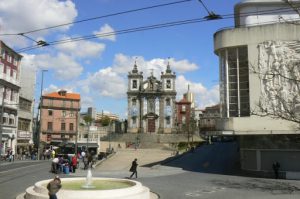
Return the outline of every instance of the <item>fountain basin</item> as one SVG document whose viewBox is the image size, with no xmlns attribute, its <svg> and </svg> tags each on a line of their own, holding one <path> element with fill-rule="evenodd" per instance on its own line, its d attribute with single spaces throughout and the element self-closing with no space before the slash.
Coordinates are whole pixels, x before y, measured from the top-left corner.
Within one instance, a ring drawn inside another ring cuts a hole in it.
<svg viewBox="0 0 300 199">
<path fill-rule="evenodd" d="M 62 188 L 57 194 L 58 198 L 67 199 L 129 199 L 150 199 L 150 190 L 137 181 L 125 179 L 107 178 L 93 178 L 93 185 L 95 182 L 95 188 L 88 189 L 80 188 L 80 184 L 84 182 L 86 178 L 61 178 L 62 184 Z M 34 186 L 27 188 L 24 198 L 27 199 L 49 199 L 48 192 L 46 187 L 49 181 L 53 180 L 51 179 L 47 180 L 36 182 Z M 102 184 L 102 182 L 110 184 L 110 187 L 103 187 L 97 185 Z M 64 184 L 66 185 L 64 189 Z"/>
</svg>

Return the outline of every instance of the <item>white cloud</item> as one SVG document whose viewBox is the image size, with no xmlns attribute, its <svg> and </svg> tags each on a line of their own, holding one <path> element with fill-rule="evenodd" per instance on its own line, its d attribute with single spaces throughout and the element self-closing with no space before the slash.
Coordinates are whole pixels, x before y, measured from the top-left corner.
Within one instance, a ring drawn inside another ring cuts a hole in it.
<svg viewBox="0 0 300 199">
<path fill-rule="evenodd" d="M 94 102 L 92 97 L 84 95 L 81 95 L 81 111 L 87 109 L 88 107 L 92 107 L 94 106 Z"/>
<path fill-rule="evenodd" d="M 209 106 L 219 103 L 219 86 L 217 85 L 213 86 L 211 89 L 207 89 L 202 83 L 198 82 L 194 82 L 187 80 L 183 75 L 179 75 L 176 80 L 177 100 L 183 99 L 182 98 L 184 93 L 186 93 L 188 89 L 188 84 L 190 87 L 190 91 L 194 94 L 195 98 L 196 104 L 199 108 L 203 108 Z"/>
<path fill-rule="evenodd" d="M 99 37 L 100 39 L 105 40 L 116 41 L 116 35 L 113 33 L 115 32 L 113 28 L 110 25 L 106 24 L 102 26 L 99 31 L 94 31 L 93 34 L 97 36 L 100 35 L 108 35 L 104 37 L 100 36 Z"/>
<path fill-rule="evenodd" d="M 184 59 L 186 60 L 181 60 L 177 61 L 173 58 L 172 58 L 168 61 L 170 61 L 170 65 L 172 66 L 172 69 L 180 73 L 188 72 L 193 71 L 198 69 L 198 66 L 196 64 L 192 63 L 191 64 L 188 60 Z"/>
<path fill-rule="evenodd" d="M 71 42 L 65 43 L 57 45 L 56 44 L 56 48 L 60 50 L 73 56 L 82 57 L 80 58 L 89 57 L 100 57 L 101 55 L 104 51 L 106 46 L 105 45 L 105 44 L 95 42 L 87 41 L 81 40 L 83 41 Z M 72 37 L 67 37 L 65 36 L 60 39 L 63 40 L 69 39 Z M 77 50 L 79 49 L 85 49 L 83 50 Z"/>
<path fill-rule="evenodd" d="M 40 0 L 12 0 L 6 1 L 2 0 L 4 1 L 0 1 L 0 33 L 18 33 L 33 30 L 45 28 L 56 25 L 61 24 L 68 23 L 73 21 L 77 15 L 77 11 L 74 3 L 70 0 L 63 1 L 57 0 L 42 1 Z M 29 40 L 24 38 L 20 36 L 12 36 L 2 39 L 11 46 L 23 47 L 29 43 Z M 41 37 L 45 35 L 51 31 L 65 31 L 69 29 L 71 25 L 67 25 L 53 29 L 46 30 L 28 34 L 28 36 L 35 38 Z"/>
<path fill-rule="evenodd" d="M 117 73 L 112 70 L 112 68 L 108 67 L 109 68 L 102 69 L 95 73 L 91 75 L 85 80 L 81 82 L 80 81 L 81 88 L 86 92 L 90 92 L 91 90 L 94 94 L 98 94 L 102 96 L 109 97 L 118 98 L 122 98 L 126 96 L 126 92 L 127 86 L 126 79 L 122 77 Z"/>
<path fill-rule="evenodd" d="M 36 67 L 38 69 L 51 69 L 54 71 L 55 75 L 56 78 L 62 80 L 69 80 L 77 77 L 82 73 L 83 69 L 83 67 L 78 63 L 70 56 L 66 55 L 62 53 L 60 53 L 56 56 L 52 56 L 49 54 L 29 55 L 31 54 L 22 54 L 23 56 L 22 64 L 32 65 Z"/>
<path fill-rule="evenodd" d="M 113 65 L 113 69 L 119 73 L 127 74 L 130 70 L 132 70 L 135 60 L 137 61 L 138 70 L 143 71 L 144 75 L 150 75 L 151 69 L 153 69 L 154 73 L 155 76 L 159 76 L 162 71 L 165 71 L 167 66 L 168 62 L 170 63 L 171 70 L 177 72 L 181 72 L 181 73 L 193 71 L 198 69 L 197 65 L 195 63 L 191 63 L 187 60 L 175 60 L 174 58 L 168 59 L 155 58 L 148 61 L 143 58 L 144 57 L 138 56 L 134 56 L 130 57 L 123 54 L 116 54 L 115 57 Z"/>
</svg>

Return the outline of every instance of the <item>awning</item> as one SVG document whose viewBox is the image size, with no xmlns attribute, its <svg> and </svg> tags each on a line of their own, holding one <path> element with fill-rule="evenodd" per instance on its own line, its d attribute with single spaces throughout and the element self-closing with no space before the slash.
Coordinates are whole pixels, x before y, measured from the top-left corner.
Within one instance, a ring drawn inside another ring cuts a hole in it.
<svg viewBox="0 0 300 199">
<path fill-rule="evenodd" d="M 96 143 L 88 143 L 88 148 L 97 148 L 100 146 Z M 78 148 L 79 147 L 83 146 L 87 146 L 87 143 L 77 143 Z"/>
<path fill-rule="evenodd" d="M 61 147 L 65 147 L 70 148 L 75 147 L 75 144 L 73 143 L 62 143 L 64 142 L 61 143 L 57 146 Z"/>
</svg>

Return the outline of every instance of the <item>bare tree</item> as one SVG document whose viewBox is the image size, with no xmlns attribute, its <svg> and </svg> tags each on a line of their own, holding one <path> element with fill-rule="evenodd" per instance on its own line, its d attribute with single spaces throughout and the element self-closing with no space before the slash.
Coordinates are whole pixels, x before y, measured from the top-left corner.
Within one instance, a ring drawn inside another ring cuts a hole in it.
<svg viewBox="0 0 300 199">
<path fill-rule="evenodd" d="M 266 116 L 291 121 L 300 124 L 300 48 L 300 42 L 298 41 L 291 42 L 281 41 L 267 41 L 258 45 L 259 54 L 258 65 L 257 67 L 253 65 L 250 67 L 252 72 L 257 75 L 260 80 L 261 89 L 260 97 L 256 107 L 251 110 L 253 115 Z"/>
</svg>

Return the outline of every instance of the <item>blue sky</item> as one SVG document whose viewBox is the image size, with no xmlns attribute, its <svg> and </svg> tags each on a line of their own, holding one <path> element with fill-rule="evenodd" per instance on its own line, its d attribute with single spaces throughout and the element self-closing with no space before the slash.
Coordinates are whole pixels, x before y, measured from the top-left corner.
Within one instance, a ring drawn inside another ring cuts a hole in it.
<svg viewBox="0 0 300 199">
<path fill-rule="evenodd" d="M 105 111 L 117 114 L 122 118 L 126 118 L 127 102 L 126 94 L 127 88 L 127 72 L 132 69 L 135 58 L 137 61 L 138 69 L 143 71 L 145 75 L 149 74 L 151 68 L 155 70 L 154 74 L 158 76 L 165 68 L 169 58 L 171 69 L 177 73 L 177 99 L 181 98 L 189 83 L 196 97 L 196 104 L 201 108 L 218 103 L 219 98 L 218 83 L 218 58 L 213 52 L 213 34 L 219 29 L 224 27 L 233 26 L 234 19 L 225 19 L 138 32 L 95 39 L 49 46 L 23 52 L 22 68 L 33 67 L 37 70 L 36 99 L 38 99 L 41 85 L 41 69 L 49 70 L 44 75 L 44 93 L 65 89 L 72 92 L 80 93 L 82 98 L 82 111 L 91 106 L 96 107 L 98 112 Z M 0 34 L 7 33 L 20 33 L 99 16 L 166 3 L 175 2 L 180 0 L 80 0 L 68 1 L 56 0 L 0 0 Z M 58 28 L 26 34 L 35 40 L 53 41 L 105 32 L 112 32 L 125 29 L 183 20 L 207 17 L 207 12 L 198 0 L 192 0 L 188 2 L 121 15 L 64 26 Z M 203 0 L 206 6 L 217 15 L 233 14 L 233 7 L 239 0 Z M 16 35 L 0 36 L 2 40 L 16 50 L 26 47 L 35 45 L 35 43 L 23 37 Z"/>
</svg>

